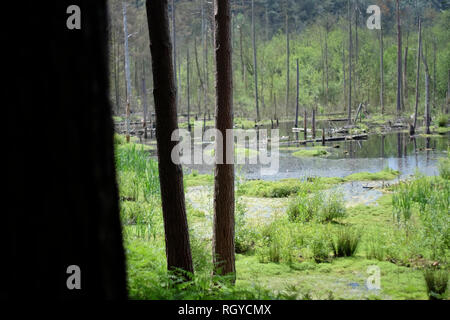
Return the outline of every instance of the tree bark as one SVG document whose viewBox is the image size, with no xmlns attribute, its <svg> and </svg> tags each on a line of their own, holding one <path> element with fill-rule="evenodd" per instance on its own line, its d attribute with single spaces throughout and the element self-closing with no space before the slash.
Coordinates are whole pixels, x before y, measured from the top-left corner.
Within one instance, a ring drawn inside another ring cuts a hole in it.
<svg viewBox="0 0 450 320">
<path fill-rule="evenodd" d="M 255 95 L 256 116 L 257 122 L 261 121 L 260 120 L 259 106 L 258 87 L 258 75 L 257 71 L 258 71 L 257 62 L 257 58 L 256 37 L 255 23 L 254 10 L 254 0 L 252 0 L 252 30 L 253 54 L 254 74 Z"/>
<path fill-rule="evenodd" d="M 424 63 L 425 81 L 425 118 L 426 134 L 430 134 L 430 82 L 430 77 L 428 65 L 426 59 L 425 54 L 421 54 L 423 65 Z"/>
<path fill-rule="evenodd" d="M 383 30 L 381 27 L 380 32 L 380 99 L 381 113 L 383 116 L 385 111 L 384 102 L 384 57 L 383 38 Z"/>
<path fill-rule="evenodd" d="M 174 163 L 171 157 L 171 153 L 177 142 L 171 140 L 172 131 L 178 129 L 176 100 L 177 92 L 174 76 L 173 53 L 169 31 L 168 6 L 167 0 L 155 1 L 147 0 L 146 5 L 150 42 L 154 88 L 153 90 L 156 116 L 157 144 L 162 205 L 165 233 L 167 264 L 169 270 L 180 269 L 192 273 L 193 269 L 185 205 L 183 182 L 183 174 L 181 166 Z"/>
<path fill-rule="evenodd" d="M 129 58 L 128 35 L 127 19 L 126 12 L 126 3 L 122 1 L 123 13 L 123 17 L 124 39 L 124 51 L 125 61 L 126 83 L 126 141 L 129 142 L 130 138 L 130 127 L 131 97 L 131 93 L 132 95 L 131 89 L 130 66 Z"/>
<path fill-rule="evenodd" d="M 144 139 L 147 139 L 147 115 L 148 111 L 147 100 L 147 93 L 145 77 L 145 65 L 146 64 L 142 63 L 143 70 L 142 77 L 142 89 L 143 109 L 143 117 L 144 121 L 143 125 L 144 129 Z"/>
<path fill-rule="evenodd" d="M 190 66 L 189 51 L 189 47 L 187 50 L 186 65 L 187 63 L 186 69 L 187 67 L 187 76 L 186 74 L 187 82 L 187 116 L 188 126 L 188 130 L 191 131 L 190 116 Z"/>
<path fill-rule="evenodd" d="M 286 63 L 286 101 L 285 105 L 286 111 L 286 117 L 288 116 L 289 98 L 290 77 L 289 68 L 290 51 L 289 40 L 289 29 L 288 8 L 288 0 L 286 0 L 285 4 L 286 8 L 285 16 L 286 40 L 286 56 L 287 54 Z"/>
<path fill-rule="evenodd" d="M 349 42 L 349 81 L 348 102 L 348 121 L 347 119 L 348 124 L 351 124 L 351 116 L 352 96 L 352 28 L 351 9 L 350 0 L 348 0 L 348 22 Z"/>
<path fill-rule="evenodd" d="M 401 32 L 400 11 L 399 4 L 399 0 L 396 0 L 396 4 L 397 26 L 397 105 L 396 103 L 397 116 L 400 116 L 402 109 L 402 49 Z"/>
<path fill-rule="evenodd" d="M 81 29 L 69 30 L 66 26 L 66 11 L 73 1 L 62 0 L 54 2 L 28 1 L 23 11 L 24 3 L 14 3 L 13 13 L 20 12 L 20 20 L 9 43 L 15 50 L 2 72 L 9 81 L 7 118 L 21 120 L 20 130 L 10 127 L 6 138 L 7 162 L 6 166 L 13 176 L 6 175 L 4 196 L 13 206 L 4 206 L 2 210 L 5 238 L 2 248 L 3 277 L 0 299 L 23 299 L 25 292 L 28 297 L 46 300 L 99 299 L 123 299 L 127 298 L 125 260 L 122 239 L 113 144 L 113 123 L 109 99 L 107 10 L 106 1 L 77 1 L 82 10 Z M 73 273 L 66 270 L 73 264 L 80 268 L 81 289 L 68 290 L 67 281 Z M 41 143 L 28 143 L 25 149 L 21 142 L 28 141 L 38 132 Z"/>
<path fill-rule="evenodd" d="M 295 122 L 295 128 L 298 128 L 298 121 L 299 103 L 299 61 L 297 58 L 296 63 L 296 69 L 297 73 L 296 84 L 296 105 Z"/>
<path fill-rule="evenodd" d="M 422 44 L 421 37 L 421 21 L 419 17 L 418 25 L 419 23 L 418 38 L 417 55 L 416 74 L 416 78 L 415 99 L 415 106 L 414 121 L 411 134 L 414 135 L 415 131 L 417 128 L 417 115 L 418 111 L 419 93 L 419 83 L 420 69 L 421 49 L 421 42 Z"/>
<path fill-rule="evenodd" d="M 216 164 L 215 171 L 213 241 L 214 272 L 217 274 L 233 274 L 233 279 L 235 279 L 235 254 L 234 231 L 234 164 L 225 162 L 228 158 L 234 159 L 234 142 L 227 146 L 226 139 L 227 130 L 232 130 L 233 126 L 233 103 L 232 80 L 232 66 L 230 32 L 230 0 L 215 0 L 214 5 L 215 31 L 214 29 L 216 76 L 216 129 L 223 134 L 223 148 L 222 159 L 219 159 L 221 153 L 216 151 L 216 162 L 222 162 Z M 219 141 L 221 137 L 217 136 L 215 141 Z"/>
</svg>

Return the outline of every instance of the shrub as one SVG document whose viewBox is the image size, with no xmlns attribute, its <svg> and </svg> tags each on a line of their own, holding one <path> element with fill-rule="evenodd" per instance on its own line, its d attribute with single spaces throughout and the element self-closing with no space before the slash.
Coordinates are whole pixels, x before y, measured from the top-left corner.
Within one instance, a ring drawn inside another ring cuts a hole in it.
<svg viewBox="0 0 450 320">
<path fill-rule="evenodd" d="M 353 256 L 356 252 L 361 237 L 359 232 L 349 227 L 343 227 L 337 232 L 335 236 L 331 236 L 330 241 L 331 247 L 333 251 L 335 257 L 346 257 Z"/>
<path fill-rule="evenodd" d="M 256 236 L 254 231 L 252 229 L 247 223 L 245 215 L 246 211 L 245 205 L 240 198 L 236 198 L 235 212 L 235 253 L 245 253 L 249 251 L 253 248 L 254 244 L 254 240 Z"/>
<path fill-rule="evenodd" d="M 427 289 L 427 293 L 430 300 L 446 299 L 446 294 L 448 282 L 448 270 L 441 270 L 430 268 L 426 268 L 424 271 L 424 278 L 426 283 Z"/>
</svg>

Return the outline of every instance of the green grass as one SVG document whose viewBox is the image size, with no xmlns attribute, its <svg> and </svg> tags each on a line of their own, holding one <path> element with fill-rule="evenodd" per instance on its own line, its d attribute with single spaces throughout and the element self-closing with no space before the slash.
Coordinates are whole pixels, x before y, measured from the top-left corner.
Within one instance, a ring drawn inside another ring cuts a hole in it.
<svg viewBox="0 0 450 320">
<path fill-rule="evenodd" d="M 306 157 L 317 157 L 326 156 L 330 153 L 324 149 L 320 148 L 314 148 L 312 149 L 303 149 L 296 151 L 293 153 L 292 154 L 293 156 L 301 158 Z"/>
<path fill-rule="evenodd" d="M 401 172 L 388 168 L 386 168 L 381 171 L 373 173 L 369 172 L 363 172 L 355 173 L 345 177 L 346 182 L 347 181 L 381 181 L 392 180 L 396 178 L 397 178 L 400 173 Z"/>
<path fill-rule="evenodd" d="M 115 139 L 117 172 L 121 199 L 120 205 L 127 262 L 128 285 L 130 298 L 135 299 L 369 299 L 426 299 L 433 284 L 430 276 L 424 278 L 424 268 L 437 260 L 442 271 L 433 281 L 442 285 L 448 272 L 449 242 L 448 204 L 450 185 L 448 180 L 449 164 L 448 158 L 441 161 L 439 178 L 416 175 L 412 180 L 390 188 L 387 193 L 369 205 L 346 206 L 327 191 L 332 185 L 348 181 L 354 178 L 327 178 L 289 179 L 277 181 L 247 181 L 237 184 L 236 211 L 236 237 L 237 251 L 243 254 L 236 254 L 236 286 L 231 285 L 228 277 L 212 277 L 211 235 L 212 229 L 211 212 L 201 211 L 187 201 L 187 213 L 195 274 L 190 282 L 181 282 L 178 277 L 166 271 L 165 247 L 157 164 L 141 146 L 134 143 L 125 144 L 123 136 Z M 246 215 L 251 200 L 264 201 L 247 196 L 281 198 L 263 200 L 285 202 L 284 209 L 269 218 L 248 219 Z M 302 205 L 312 198 L 311 213 L 312 219 L 289 219 L 285 213 L 288 203 L 295 200 Z M 381 273 L 381 290 L 370 291 L 365 288 L 368 266 L 379 266 Z M 213 185 L 213 174 L 201 175 L 194 171 L 184 176 L 186 186 Z M 396 208 L 410 208 L 409 216 L 399 224 L 395 217 Z"/>
<path fill-rule="evenodd" d="M 214 176 L 211 174 L 198 174 L 198 172 L 194 170 L 189 174 L 185 174 L 183 178 L 185 187 L 203 186 L 212 185 L 214 184 Z"/>
</svg>

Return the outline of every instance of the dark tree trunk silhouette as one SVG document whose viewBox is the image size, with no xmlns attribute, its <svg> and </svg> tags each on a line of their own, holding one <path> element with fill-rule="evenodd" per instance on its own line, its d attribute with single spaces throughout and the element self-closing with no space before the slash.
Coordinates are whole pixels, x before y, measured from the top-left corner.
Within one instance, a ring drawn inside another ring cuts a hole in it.
<svg viewBox="0 0 450 320">
<path fill-rule="evenodd" d="M 183 184 L 183 174 L 181 165 L 175 164 L 170 155 L 177 142 L 171 140 L 172 132 L 178 129 L 177 118 L 177 92 L 175 84 L 172 54 L 173 53 L 169 31 L 168 8 L 167 0 L 155 1 L 147 0 L 146 4 L 152 62 L 153 79 L 154 87 L 153 92 L 154 96 L 156 119 L 156 132 L 162 205 L 165 233 L 167 263 L 169 271 L 175 268 L 193 272 L 193 267 L 189 239 Z"/>
<path fill-rule="evenodd" d="M 225 143 L 227 131 L 233 128 L 233 103 L 232 80 L 231 42 L 230 37 L 230 19 L 231 13 L 229 0 L 215 0 L 214 3 L 215 12 L 214 16 L 215 20 L 215 28 L 214 32 L 215 38 L 216 90 L 216 129 L 222 133 L 223 139 L 223 152 L 216 152 L 215 182 L 214 197 L 213 249 L 215 269 L 215 274 L 235 274 L 235 264 L 234 223 L 234 164 L 228 163 L 227 158 L 234 159 L 234 146 L 232 142 L 229 146 Z M 220 140 L 220 135 L 216 140 Z"/>
<path fill-rule="evenodd" d="M 6 255 L 1 264 L 5 267 L 0 299 L 31 297 L 41 299 L 123 299 L 127 298 L 125 260 L 122 239 L 113 145 L 113 126 L 109 93 L 107 39 L 107 14 L 106 1 L 76 1 L 82 9 L 81 29 L 66 29 L 66 9 L 74 2 L 65 0 L 44 2 L 28 1 L 24 11 L 22 2 L 11 12 L 20 12 L 20 23 L 14 27 L 15 36 L 9 44 L 14 46 L 15 55 L 8 62 L 14 69 L 6 67 L 6 76 L 10 82 L 9 93 L 11 98 L 8 119 L 20 119 L 21 125 L 20 130 L 12 130 L 11 145 L 7 150 L 8 170 L 14 173 L 13 179 L 8 179 L 4 196 L 13 206 L 3 208 L 2 212 L 6 219 L 5 231 L 10 245 L 4 247 Z M 81 289 L 69 290 L 67 286 L 68 275 L 67 270 L 72 264 L 80 267 Z M 39 143 L 20 144 L 34 136 L 39 132 Z"/>
</svg>

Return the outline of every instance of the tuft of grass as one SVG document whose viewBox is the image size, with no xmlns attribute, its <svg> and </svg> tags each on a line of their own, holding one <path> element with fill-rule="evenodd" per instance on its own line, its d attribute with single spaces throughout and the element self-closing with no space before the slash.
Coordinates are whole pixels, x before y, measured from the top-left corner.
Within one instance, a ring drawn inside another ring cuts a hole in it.
<svg viewBox="0 0 450 320">
<path fill-rule="evenodd" d="M 346 211 L 342 195 L 336 192 L 322 192 L 318 191 L 311 194 L 303 192 L 291 201 L 287 210 L 287 214 L 290 220 L 293 221 L 307 222 L 314 221 L 322 223 L 325 222 L 329 222 L 344 218 L 346 215 Z"/>
<path fill-rule="evenodd" d="M 354 256 L 358 247 L 361 237 L 360 233 L 354 229 L 350 227 L 343 227 L 335 235 L 330 238 L 330 244 L 333 251 L 335 257 L 349 257 Z"/>
<path fill-rule="evenodd" d="M 425 268 L 424 273 L 424 277 L 427 289 L 427 293 L 430 300 L 437 300 L 446 299 L 446 294 L 448 283 L 448 270 L 442 270 L 431 268 Z"/>
</svg>

